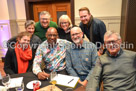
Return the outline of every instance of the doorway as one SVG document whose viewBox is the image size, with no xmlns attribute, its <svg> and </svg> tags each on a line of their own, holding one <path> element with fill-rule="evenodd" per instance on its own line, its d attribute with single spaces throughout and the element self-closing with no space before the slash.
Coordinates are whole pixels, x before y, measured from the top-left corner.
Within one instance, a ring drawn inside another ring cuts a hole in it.
<svg viewBox="0 0 136 91">
<path fill-rule="evenodd" d="M 74 0 L 25 0 L 26 14 L 26 16 L 27 20 L 32 19 L 36 21 L 36 23 L 39 19 L 39 14 L 41 11 L 45 11 L 45 10 L 49 12 L 51 15 L 52 21 L 56 22 L 57 23 L 59 18 L 62 14 L 66 14 L 70 17 L 73 24 L 75 24 L 74 19 L 75 21 L 74 14 Z"/>
<path fill-rule="evenodd" d="M 66 14 L 71 18 L 71 14 L 70 11 L 71 13 L 70 8 L 70 2 L 63 2 L 57 3 L 59 2 L 54 2 L 52 3 L 47 3 L 49 4 L 45 3 L 37 3 L 33 5 L 34 19 L 35 22 L 39 21 L 39 15 L 41 11 L 48 11 L 51 15 L 52 21 L 54 21 L 54 22 L 58 23 L 58 20 L 61 15 Z"/>
</svg>

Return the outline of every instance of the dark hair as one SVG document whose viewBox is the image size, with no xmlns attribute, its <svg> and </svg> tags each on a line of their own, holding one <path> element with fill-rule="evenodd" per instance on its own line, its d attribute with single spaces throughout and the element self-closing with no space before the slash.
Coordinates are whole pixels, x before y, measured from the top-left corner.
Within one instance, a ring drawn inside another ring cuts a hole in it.
<svg viewBox="0 0 136 91">
<path fill-rule="evenodd" d="M 90 11 L 87 7 L 83 7 L 79 9 L 79 13 L 80 11 L 84 11 L 84 10 L 88 11 L 88 14 L 90 14 Z"/>
</svg>

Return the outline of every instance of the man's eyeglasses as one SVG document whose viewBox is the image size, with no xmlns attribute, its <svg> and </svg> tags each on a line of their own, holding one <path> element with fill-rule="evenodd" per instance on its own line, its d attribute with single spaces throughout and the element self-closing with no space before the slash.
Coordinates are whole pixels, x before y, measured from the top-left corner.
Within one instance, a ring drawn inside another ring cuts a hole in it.
<svg viewBox="0 0 136 91">
<path fill-rule="evenodd" d="M 115 40 L 109 41 L 105 41 L 106 44 L 116 44 L 118 40 L 121 40 L 119 39 Z"/>
<path fill-rule="evenodd" d="M 79 35 L 81 32 L 78 32 L 80 33 L 71 34 L 72 37 Z"/>
<path fill-rule="evenodd" d="M 68 22 L 60 22 L 60 24 L 68 24 Z"/>
<path fill-rule="evenodd" d="M 50 20 L 52 19 L 49 18 L 39 18 L 42 20 L 47 20 L 45 21 Z"/>
</svg>

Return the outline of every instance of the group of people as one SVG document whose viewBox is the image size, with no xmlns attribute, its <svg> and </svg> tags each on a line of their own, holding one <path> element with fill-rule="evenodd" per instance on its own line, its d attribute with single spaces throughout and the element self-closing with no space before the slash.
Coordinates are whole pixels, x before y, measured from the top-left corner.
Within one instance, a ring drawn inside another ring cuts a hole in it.
<svg viewBox="0 0 136 91">
<path fill-rule="evenodd" d="M 39 16 L 39 22 L 35 23 L 33 20 L 26 21 L 25 26 L 26 31 L 18 34 L 18 36 L 12 38 L 7 42 L 8 50 L 5 57 L 4 70 L 6 74 L 14 74 L 25 73 L 31 70 L 40 80 L 44 80 L 50 77 L 50 72 L 54 71 L 61 74 L 76 76 L 80 78 L 79 83 L 86 87 L 86 91 L 97 91 L 100 89 L 100 85 L 103 81 L 104 90 L 111 91 L 136 91 L 136 53 L 131 51 L 125 50 L 120 47 L 122 41 L 120 36 L 118 33 L 111 31 L 106 31 L 105 23 L 98 19 L 94 18 L 87 7 L 83 7 L 79 9 L 79 14 L 81 22 L 79 26 L 73 26 L 71 21 L 68 15 L 62 15 L 59 19 L 58 26 L 55 22 L 51 21 L 51 15 L 46 11 L 41 12 Z M 89 40 L 89 41 L 84 40 L 84 33 Z M 106 49 L 106 53 L 103 52 L 103 47 L 107 48 Z"/>
</svg>

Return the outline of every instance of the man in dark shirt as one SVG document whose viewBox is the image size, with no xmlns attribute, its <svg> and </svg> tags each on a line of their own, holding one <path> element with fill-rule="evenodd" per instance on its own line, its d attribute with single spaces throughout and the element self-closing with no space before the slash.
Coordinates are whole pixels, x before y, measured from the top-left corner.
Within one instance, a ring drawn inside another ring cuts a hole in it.
<svg viewBox="0 0 136 91">
<path fill-rule="evenodd" d="M 83 7 L 79 9 L 79 13 L 80 19 L 81 20 L 80 25 L 79 25 L 83 32 L 87 37 L 90 41 L 97 45 L 97 50 L 99 50 L 101 46 L 101 44 L 105 43 L 104 42 L 103 38 L 106 31 L 106 28 L 104 22 L 101 21 L 101 20 L 94 18 L 93 17 L 90 12 L 88 8 L 87 7 Z M 104 52 L 100 50 L 99 53 L 101 54 Z"/>
<path fill-rule="evenodd" d="M 105 33 L 104 37 L 104 41 L 105 45 L 107 48 L 107 52 L 103 55 L 98 58 L 92 74 L 90 77 L 90 78 L 87 85 L 86 91 L 97 91 L 98 87 L 99 89 L 99 85 L 103 80 L 103 85 L 104 91 L 136 91 L 136 52 L 129 51 L 127 50 L 123 50 L 121 47 L 121 38 L 119 34 L 112 31 L 109 31 Z"/>
</svg>

